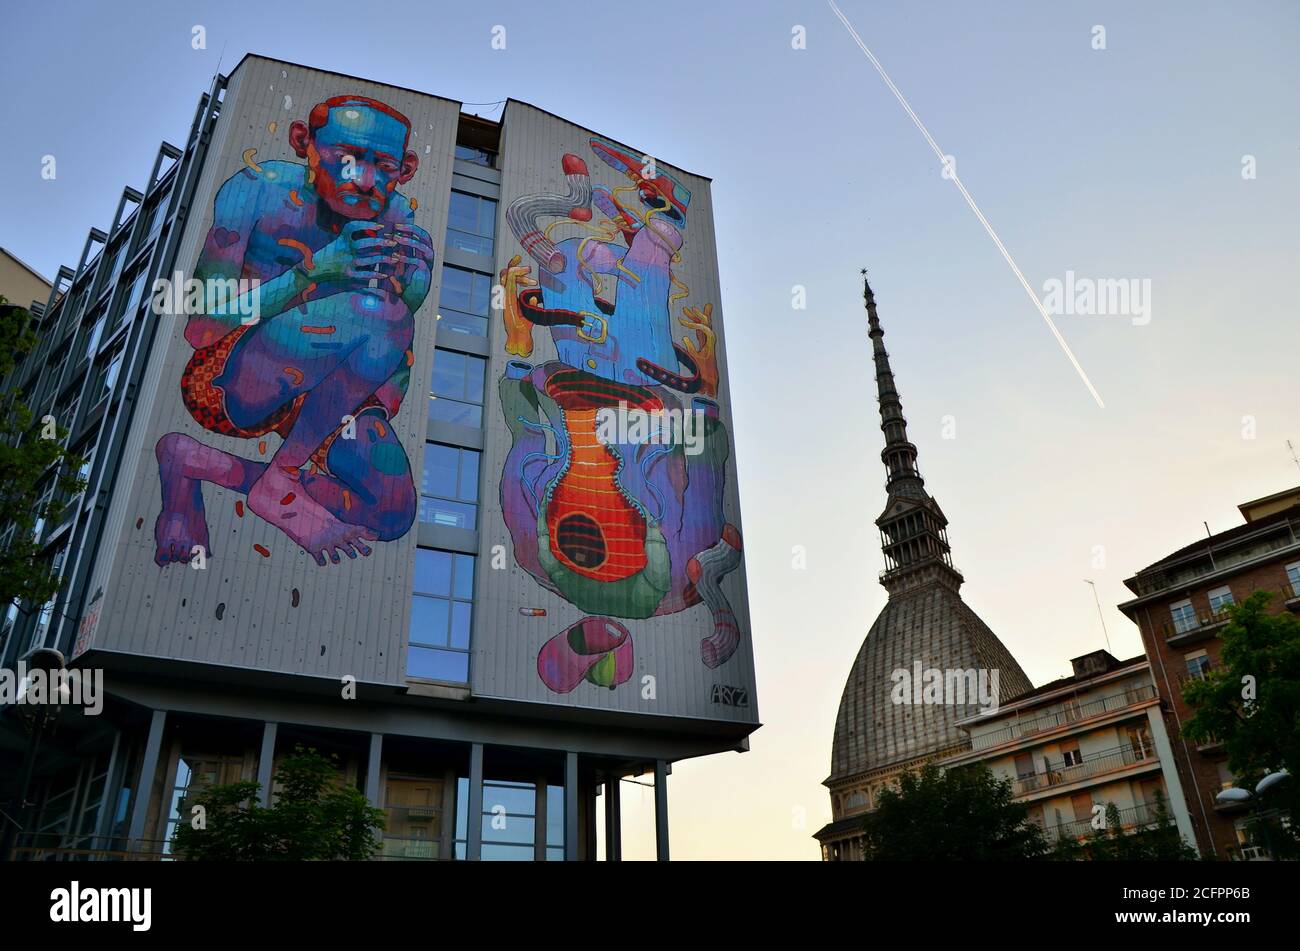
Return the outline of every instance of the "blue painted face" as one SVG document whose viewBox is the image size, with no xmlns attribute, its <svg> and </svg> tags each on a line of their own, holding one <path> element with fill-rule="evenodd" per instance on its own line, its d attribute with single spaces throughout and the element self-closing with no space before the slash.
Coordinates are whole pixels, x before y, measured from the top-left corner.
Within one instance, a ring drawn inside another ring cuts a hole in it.
<svg viewBox="0 0 1300 951">
<path fill-rule="evenodd" d="M 408 131 L 406 125 L 395 117 L 369 106 L 344 104 L 330 109 L 328 121 L 314 131 L 308 163 L 315 174 L 314 183 L 317 191 L 333 211 L 347 218 L 369 220 L 378 217 L 384 210 L 401 179 Z"/>
</svg>

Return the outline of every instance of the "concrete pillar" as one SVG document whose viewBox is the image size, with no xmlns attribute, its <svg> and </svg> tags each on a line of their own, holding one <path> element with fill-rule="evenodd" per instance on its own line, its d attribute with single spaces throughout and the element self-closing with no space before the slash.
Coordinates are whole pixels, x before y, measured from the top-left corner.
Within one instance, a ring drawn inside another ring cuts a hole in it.
<svg viewBox="0 0 1300 951">
<path fill-rule="evenodd" d="M 535 778 L 534 815 L 534 861 L 544 862 L 547 858 L 546 848 L 547 842 L 547 781 L 545 775 Z"/>
<path fill-rule="evenodd" d="M 123 740 L 121 730 L 115 729 L 112 748 L 105 778 L 105 786 L 96 826 L 96 835 L 91 845 L 92 849 L 106 848 L 108 837 L 112 827 L 114 808 L 120 794 L 120 787 L 125 774 L 124 764 L 125 756 L 122 750 Z"/>
<path fill-rule="evenodd" d="M 371 733 L 370 737 L 367 766 L 365 794 L 372 807 L 381 808 L 382 791 L 380 787 L 383 737 L 382 733 Z"/>
<path fill-rule="evenodd" d="M 263 734 L 261 744 L 257 780 L 260 785 L 259 804 L 264 807 L 269 807 L 271 798 L 274 757 L 278 728 L 277 722 L 264 722 Z"/>
<path fill-rule="evenodd" d="M 578 861 L 579 825 L 579 817 L 578 755 L 574 752 L 565 752 L 564 790 L 564 837 L 566 861 Z"/>
<path fill-rule="evenodd" d="M 457 771 L 451 767 L 447 767 L 444 772 L 444 781 L 442 803 L 442 818 L 439 845 L 439 859 L 444 860 L 453 860 L 455 855 L 456 790 L 458 783 Z"/>
<path fill-rule="evenodd" d="M 669 861 L 668 797 L 667 782 L 669 763 L 658 759 L 655 763 L 655 781 L 654 785 L 655 803 L 656 851 L 658 861 Z"/>
<path fill-rule="evenodd" d="M 1174 820 L 1180 834 L 1189 845 L 1195 848 L 1197 841 L 1186 799 L 1178 774 L 1173 748 L 1169 740 L 1159 705 L 1147 709 L 1148 724 L 1156 754 L 1161 764 L 1161 771 L 1166 791 L 1166 806 Z"/>
<path fill-rule="evenodd" d="M 483 745 L 476 743 L 471 746 L 469 785 L 467 811 L 467 835 L 466 860 L 477 861 L 481 859 L 483 812 Z"/>
<path fill-rule="evenodd" d="M 154 710 L 152 716 L 149 731 L 139 773 L 133 795 L 132 810 L 128 836 L 127 850 L 140 850 L 140 840 L 144 835 L 152 791 L 157 771 L 166 720 L 166 711 Z"/>
<path fill-rule="evenodd" d="M 621 861 L 621 822 L 620 779 L 616 776 L 605 780 L 604 786 L 605 808 L 605 844 L 607 861 Z"/>
</svg>

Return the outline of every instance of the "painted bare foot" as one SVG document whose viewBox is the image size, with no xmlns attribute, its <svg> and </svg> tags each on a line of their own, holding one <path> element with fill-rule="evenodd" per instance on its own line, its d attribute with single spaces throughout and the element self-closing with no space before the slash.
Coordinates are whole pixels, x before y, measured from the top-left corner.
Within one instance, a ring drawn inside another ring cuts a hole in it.
<svg viewBox="0 0 1300 951">
<path fill-rule="evenodd" d="M 311 555 L 320 566 L 325 566 L 327 558 L 337 564 L 341 553 L 354 560 L 358 553 L 366 557 L 372 553 L 366 542 L 375 540 L 376 536 L 363 528 L 340 520 L 309 496 L 300 484 L 296 470 L 292 475 L 279 466 L 271 465 L 248 493 L 247 504 L 252 511 L 281 530 Z"/>
<path fill-rule="evenodd" d="M 211 555 L 200 481 L 175 476 L 170 483 L 164 482 L 163 508 L 155 523 L 156 563 L 163 567 L 173 563 L 188 563 L 200 550 L 205 558 Z"/>
</svg>

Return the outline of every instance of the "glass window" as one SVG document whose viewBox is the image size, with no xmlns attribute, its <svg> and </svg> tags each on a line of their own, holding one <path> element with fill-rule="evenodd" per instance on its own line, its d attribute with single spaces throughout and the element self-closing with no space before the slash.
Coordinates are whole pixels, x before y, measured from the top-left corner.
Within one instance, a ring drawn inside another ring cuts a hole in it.
<svg viewBox="0 0 1300 951">
<path fill-rule="evenodd" d="M 171 794 L 171 802 L 163 850 L 165 854 L 170 854 L 175 830 L 182 818 L 181 806 L 187 796 L 195 795 L 212 786 L 229 784 L 243 780 L 243 758 L 238 756 L 227 756 L 183 753 L 178 762 L 175 780 Z"/>
<path fill-rule="evenodd" d="M 565 821 L 564 804 L 564 786 L 548 785 L 546 791 L 546 861 L 561 861 L 565 859 L 564 842 Z"/>
<path fill-rule="evenodd" d="M 102 307 L 95 317 L 87 338 L 87 346 L 84 354 L 84 358 L 91 358 L 96 351 L 104 328 L 106 315 Z"/>
<path fill-rule="evenodd" d="M 483 149 L 457 144 L 455 148 L 455 158 L 485 167 L 494 167 L 495 161 L 495 153 Z"/>
<path fill-rule="evenodd" d="M 428 442 L 425 447 L 423 475 L 421 486 L 420 521 L 429 523 L 469 529 L 476 528 L 478 476 L 480 453 L 476 450 L 454 447 Z"/>
<path fill-rule="evenodd" d="M 536 786 L 532 783 L 495 780 L 483 780 L 483 809 L 481 819 L 482 841 L 481 858 L 485 860 L 530 861 L 535 858 L 536 825 Z"/>
<path fill-rule="evenodd" d="M 442 821 L 443 781 L 435 778 L 401 775 L 389 772 L 384 799 L 387 821 L 383 835 L 382 854 L 383 859 L 424 859 L 431 860 L 439 858 L 439 843 Z"/>
<path fill-rule="evenodd" d="M 1300 596 L 1300 562 L 1286 566 L 1286 570 L 1290 591 L 1288 596 Z"/>
<path fill-rule="evenodd" d="M 1197 619 L 1190 600 L 1185 600 L 1170 606 L 1170 611 L 1176 633 L 1184 633 L 1195 629 L 1198 625 Z"/>
<path fill-rule="evenodd" d="M 486 337 L 491 293 L 491 279 L 489 275 L 445 265 L 443 269 L 439 301 L 439 329 L 476 336 Z"/>
<path fill-rule="evenodd" d="M 153 203 L 148 211 L 149 217 L 148 229 L 140 243 L 140 247 L 155 239 L 165 219 L 164 206 L 167 194 L 164 190 Z"/>
<path fill-rule="evenodd" d="M 112 268 L 106 280 L 101 286 L 101 292 L 113 286 L 116 282 L 126 261 L 126 255 L 127 241 L 119 241 L 113 253 Z"/>
<path fill-rule="evenodd" d="M 1203 679 L 1211 668 L 1211 661 L 1206 651 L 1200 651 L 1193 654 L 1189 654 L 1185 655 L 1185 661 L 1188 672 L 1190 676 L 1196 679 Z"/>
<path fill-rule="evenodd" d="M 414 572 L 412 612 L 409 639 L 407 672 L 410 677 L 465 683 L 468 679 L 468 664 L 472 622 L 472 604 L 475 556 L 419 547 L 416 552 Z"/>
<path fill-rule="evenodd" d="M 124 356 L 124 349 L 120 344 L 108 359 L 103 361 L 98 365 L 95 382 L 89 389 L 92 405 L 108 395 L 113 391 L 119 375 Z"/>
<path fill-rule="evenodd" d="M 477 428 L 482 426 L 482 408 L 486 362 L 484 358 L 439 348 L 435 351 L 428 419 L 454 423 Z"/>
<path fill-rule="evenodd" d="M 451 194 L 446 244 L 472 254 L 491 256 L 494 250 L 495 219 L 497 202 L 493 200 L 453 190 Z"/>
<path fill-rule="evenodd" d="M 134 317 L 142 296 L 148 275 L 148 268 L 142 268 L 135 274 L 127 297 L 122 308 L 114 322 L 114 326 L 120 326 L 124 321 L 128 321 Z"/>
<path fill-rule="evenodd" d="M 1234 600 L 1230 587 L 1224 586 L 1217 589 L 1210 591 L 1208 595 L 1211 613 L 1217 615 L 1223 612 L 1227 606 L 1234 604 Z"/>
</svg>

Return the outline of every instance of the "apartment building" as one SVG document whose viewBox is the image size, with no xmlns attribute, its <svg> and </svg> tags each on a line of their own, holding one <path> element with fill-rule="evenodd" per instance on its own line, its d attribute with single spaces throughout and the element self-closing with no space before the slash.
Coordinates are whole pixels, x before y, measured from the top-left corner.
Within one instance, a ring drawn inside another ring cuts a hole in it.
<svg viewBox="0 0 1300 951">
<path fill-rule="evenodd" d="M 1225 859 L 1252 859 L 1264 857 L 1248 837 L 1249 804 L 1216 802 L 1218 793 L 1235 785 L 1222 745 L 1213 742 L 1196 744 L 1181 737 L 1181 728 L 1193 713 L 1183 699 L 1182 686 L 1191 679 L 1202 677 L 1219 663 L 1220 633 L 1228 622 L 1226 607 L 1262 590 L 1271 594 L 1270 608 L 1275 611 L 1300 611 L 1300 491 L 1299 487 L 1240 504 L 1243 524 L 1201 538 L 1156 561 L 1124 582 L 1136 597 L 1118 606 L 1139 628 L 1162 703 L 1183 786 L 1187 790 L 1196 843 L 1204 856 Z"/>
<path fill-rule="evenodd" d="M 1194 843 L 1194 833 L 1147 657 L 1139 656 L 1121 662 L 1102 649 L 1071 660 L 1073 675 L 1047 683 L 986 714 L 966 719 L 959 725 L 970 734 L 970 752 L 944 760 L 947 767 L 982 762 L 997 776 L 1011 781 L 1015 800 L 1029 805 L 1031 819 L 1040 825 L 1052 843 L 1062 838 L 1082 839 L 1107 825 L 1106 806 L 1115 805 L 1123 833 L 1148 828 L 1156 822 L 1159 801 L 1188 845 Z"/>
</svg>

